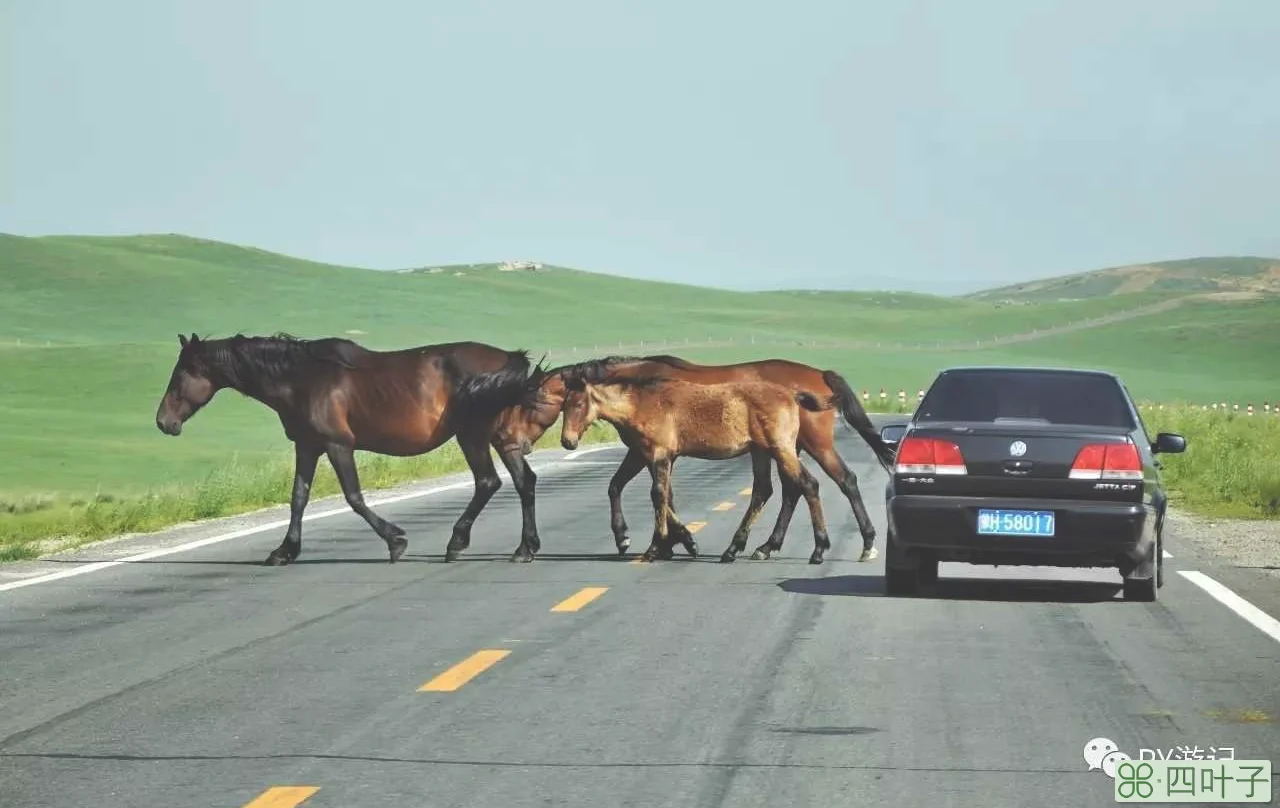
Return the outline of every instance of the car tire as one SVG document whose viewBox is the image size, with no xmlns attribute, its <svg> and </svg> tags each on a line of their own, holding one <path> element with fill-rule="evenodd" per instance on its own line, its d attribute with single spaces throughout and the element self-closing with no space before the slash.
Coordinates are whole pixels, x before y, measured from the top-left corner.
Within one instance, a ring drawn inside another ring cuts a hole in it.
<svg viewBox="0 0 1280 808">
<path fill-rule="evenodd" d="M 1125 579 L 1123 583 L 1123 596 L 1125 601 L 1142 602 L 1153 602 L 1157 600 L 1157 592 L 1156 577 L 1137 579 Z"/>
<path fill-rule="evenodd" d="M 919 581 L 917 568 L 903 557 L 903 553 L 897 542 L 895 532 L 891 528 L 886 532 L 885 547 L 885 571 L 884 575 L 886 594 L 893 596 L 906 596 L 916 594 Z"/>
<path fill-rule="evenodd" d="M 939 575 L 939 561 L 937 557 L 931 553 L 920 556 L 918 561 L 917 572 L 917 580 L 922 584 L 929 585 L 933 585 L 937 583 Z"/>
<path fill-rule="evenodd" d="M 1165 580 L 1163 573 L 1163 560 L 1164 558 L 1162 528 L 1157 531 L 1156 552 L 1155 573 L 1156 589 L 1163 587 Z"/>
<path fill-rule="evenodd" d="M 885 586 L 887 594 L 893 596 L 907 596 L 916 594 L 918 590 L 918 583 L 915 569 L 894 568 L 886 566 L 885 573 Z"/>
</svg>

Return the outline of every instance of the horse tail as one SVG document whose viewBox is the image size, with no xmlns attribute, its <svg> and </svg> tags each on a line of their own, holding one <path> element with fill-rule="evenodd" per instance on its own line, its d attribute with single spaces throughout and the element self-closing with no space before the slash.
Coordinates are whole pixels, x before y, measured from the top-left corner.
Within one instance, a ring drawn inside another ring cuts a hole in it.
<svg viewBox="0 0 1280 808">
<path fill-rule="evenodd" d="M 891 473 L 895 458 L 893 450 L 885 443 L 851 388 L 842 376 L 833 370 L 825 370 L 822 374 L 824 381 L 834 393 L 833 400 L 838 406 L 845 421 L 860 435 L 876 456 L 881 466 Z"/>
<path fill-rule="evenodd" d="M 527 351 L 521 349 L 508 352 L 508 362 L 502 367 L 493 371 L 477 373 L 468 373 L 461 368 L 454 357 L 446 358 L 446 365 L 454 380 L 453 399 L 458 409 L 470 415 L 479 416 L 495 416 L 503 410 L 528 403 L 537 392 L 537 388 L 529 384 L 531 365 Z M 541 372 L 540 364 L 534 371 Z"/>
</svg>

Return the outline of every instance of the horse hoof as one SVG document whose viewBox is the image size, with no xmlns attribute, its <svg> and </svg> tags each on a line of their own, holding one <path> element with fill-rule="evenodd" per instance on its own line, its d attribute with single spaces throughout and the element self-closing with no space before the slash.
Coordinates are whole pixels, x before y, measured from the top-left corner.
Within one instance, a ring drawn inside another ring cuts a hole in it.
<svg viewBox="0 0 1280 808">
<path fill-rule="evenodd" d="M 281 566 L 288 565 L 291 560 L 286 556 L 272 552 L 264 562 L 264 566 Z"/>
<path fill-rule="evenodd" d="M 720 563 L 733 563 L 735 560 L 735 555 L 727 551 L 720 557 Z"/>
<path fill-rule="evenodd" d="M 769 553 L 758 549 L 751 556 L 752 560 L 767 560 L 769 557 Z"/>
<path fill-rule="evenodd" d="M 453 548 L 447 548 L 445 555 L 445 562 L 454 562 L 460 555 L 461 551 Z"/>
<path fill-rule="evenodd" d="M 511 563 L 530 563 L 535 559 L 532 553 L 520 549 L 515 551 L 509 559 Z"/>
<path fill-rule="evenodd" d="M 810 557 L 809 562 L 812 565 L 819 565 L 823 563 L 823 559 L 821 555 L 815 554 Z"/>
<path fill-rule="evenodd" d="M 873 560 L 879 556 L 877 548 L 871 547 L 864 549 L 859 559 L 860 562 L 865 562 Z"/>
<path fill-rule="evenodd" d="M 402 557 L 406 550 L 408 544 L 407 540 L 402 537 L 395 537 L 389 541 L 389 553 L 390 563 L 395 563 Z"/>
<path fill-rule="evenodd" d="M 686 546 L 686 551 L 690 557 L 697 558 L 699 554 L 698 546 L 697 546 L 696 542 L 690 541 Z"/>
</svg>

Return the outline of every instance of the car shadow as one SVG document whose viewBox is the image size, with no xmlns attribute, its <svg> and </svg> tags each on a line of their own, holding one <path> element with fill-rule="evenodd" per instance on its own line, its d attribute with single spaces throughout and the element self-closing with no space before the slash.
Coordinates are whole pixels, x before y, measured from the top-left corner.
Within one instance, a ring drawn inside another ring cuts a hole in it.
<svg viewBox="0 0 1280 808">
<path fill-rule="evenodd" d="M 1093 603 L 1116 601 L 1122 589 L 1119 583 L 1088 581 L 1068 581 L 1051 579 L 961 578 L 941 578 L 935 584 L 921 586 L 917 594 L 909 596 L 891 596 L 886 594 L 883 577 L 876 575 L 835 575 L 819 578 L 790 578 L 777 583 L 779 588 L 791 594 L 862 597 L 897 597 L 901 599 L 930 600 L 962 600 L 1004 602 Z"/>
</svg>

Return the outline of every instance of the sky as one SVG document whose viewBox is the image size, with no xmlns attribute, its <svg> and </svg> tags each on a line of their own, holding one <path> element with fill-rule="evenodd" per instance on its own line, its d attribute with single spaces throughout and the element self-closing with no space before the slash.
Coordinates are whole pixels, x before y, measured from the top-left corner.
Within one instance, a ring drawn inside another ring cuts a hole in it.
<svg viewBox="0 0 1280 808">
<path fill-rule="evenodd" d="M 24 235 L 178 233 L 245 244 L 321 261 L 382 269 L 503 260 L 532 260 L 615 274 L 737 288 L 889 289 L 952 293 L 1108 266 L 1203 255 L 1280 255 L 1276 197 L 1280 186 L 1280 4 L 1270 0 L 1006 2 L 799 0 L 792 4 L 714 0 L 493 0 L 389 2 L 0 0 L 0 196 L 0 231 Z"/>
</svg>

